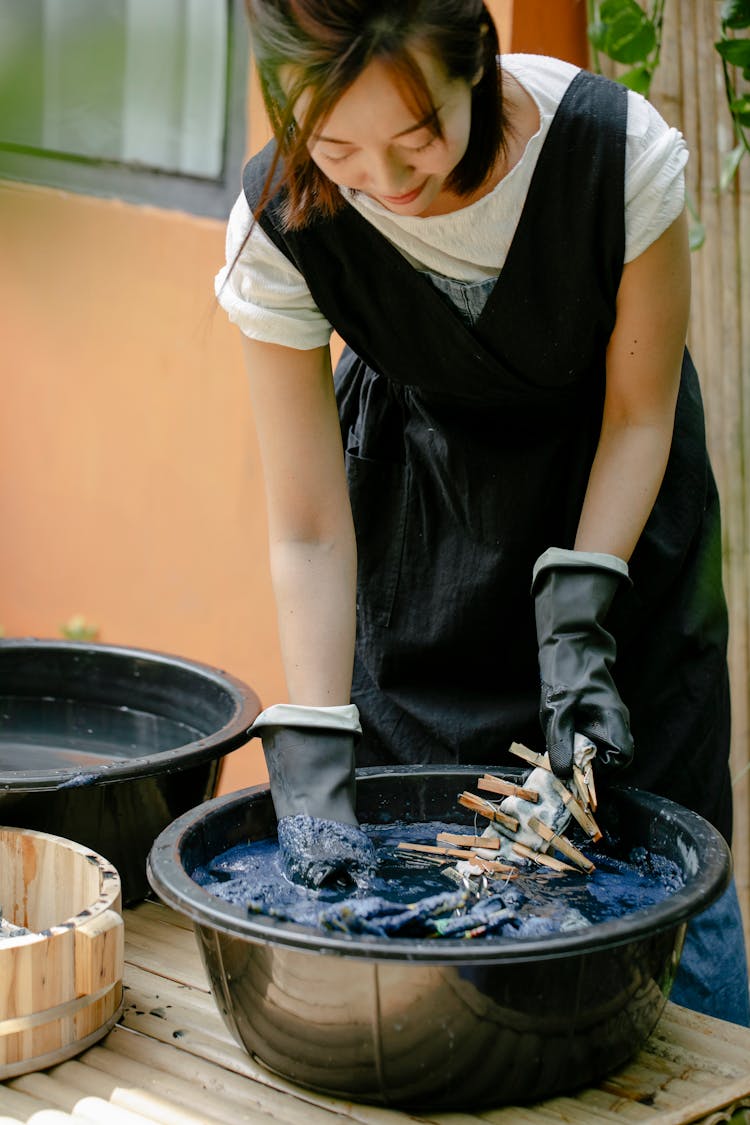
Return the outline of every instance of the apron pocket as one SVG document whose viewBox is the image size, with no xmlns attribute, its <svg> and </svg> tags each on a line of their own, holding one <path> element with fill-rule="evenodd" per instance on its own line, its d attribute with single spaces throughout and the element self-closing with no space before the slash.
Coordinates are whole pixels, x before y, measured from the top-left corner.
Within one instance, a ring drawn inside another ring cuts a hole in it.
<svg viewBox="0 0 750 1125">
<path fill-rule="evenodd" d="M 369 624 L 389 626 L 400 575 L 406 525 L 407 471 L 405 467 L 396 463 L 375 461 L 346 452 L 346 468 L 358 550 L 357 607 L 360 628 Z"/>
</svg>

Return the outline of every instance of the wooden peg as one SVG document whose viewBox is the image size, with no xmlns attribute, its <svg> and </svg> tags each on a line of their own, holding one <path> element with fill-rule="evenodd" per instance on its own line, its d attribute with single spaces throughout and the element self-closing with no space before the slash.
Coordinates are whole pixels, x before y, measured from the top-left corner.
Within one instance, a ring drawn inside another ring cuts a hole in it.
<svg viewBox="0 0 750 1125">
<path fill-rule="evenodd" d="M 437 856 L 448 858 L 456 858 L 482 868 L 482 870 L 498 873 L 509 873 L 515 876 L 516 870 L 513 866 L 493 860 L 489 860 L 475 854 L 472 850 L 460 848 L 446 848 L 430 845 L 413 844 L 401 842 L 396 846 L 399 850 L 416 853 L 420 855 Z"/>
<path fill-rule="evenodd" d="M 515 796 L 530 802 L 537 803 L 539 799 L 539 795 L 536 791 L 524 788 L 490 774 L 486 774 L 476 782 L 479 789 L 507 796 Z"/>
<path fill-rule="evenodd" d="M 434 845 L 429 845 L 401 842 L 397 844 L 397 849 L 402 851 L 456 858 L 467 859 L 472 855 L 469 849 L 445 847 Z"/>
<path fill-rule="evenodd" d="M 457 834 L 446 832 L 442 832 L 437 835 L 437 842 L 461 847 L 472 848 L 477 847 L 490 850 L 495 850 L 500 848 L 500 840 L 494 837 L 489 837 Z"/>
<path fill-rule="evenodd" d="M 514 852 L 519 855 L 539 865 L 544 866 L 559 872 L 570 872 L 577 873 L 577 869 L 553 857 L 540 852 L 536 852 L 525 845 L 515 842 L 512 846 Z"/>
<path fill-rule="evenodd" d="M 541 755 L 531 750 L 521 743 L 513 742 L 509 748 L 509 752 L 522 759 L 532 765 L 543 768 L 547 770 L 551 770 L 548 753 Z"/>
<path fill-rule="evenodd" d="M 592 811 L 596 812 L 597 808 L 597 798 L 594 775 L 593 765 L 590 761 L 584 769 L 584 776 L 589 796 L 589 804 Z"/>
<path fill-rule="evenodd" d="M 592 815 L 586 811 L 560 779 L 554 778 L 553 787 L 559 795 L 572 815 L 583 829 L 595 842 L 602 838 L 602 834 Z"/>
<path fill-rule="evenodd" d="M 556 834 L 550 827 L 536 817 L 529 817 L 528 826 L 550 845 L 569 859 L 577 866 L 589 874 L 595 870 L 594 864 L 564 836 Z"/>
<path fill-rule="evenodd" d="M 573 765 L 573 777 L 574 783 L 578 792 L 579 799 L 584 809 L 587 809 L 590 803 L 590 800 L 588 788 L 583 771 L 578 766 Z"/>
<path fill-rule="evenodd" d="M 509 816 L 498 809 L 494 804 L 468 792 L 463 792 L 458 799 L 459 804 L 495 822 L 514 833 L 518 831 L 519 823 L 518 819 Z"/>
</svg>

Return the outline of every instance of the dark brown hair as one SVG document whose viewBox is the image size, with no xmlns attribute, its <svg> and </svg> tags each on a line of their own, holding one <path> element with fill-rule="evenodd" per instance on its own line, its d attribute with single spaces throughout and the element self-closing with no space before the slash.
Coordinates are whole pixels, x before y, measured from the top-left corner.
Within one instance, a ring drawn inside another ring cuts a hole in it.
<svg viewBox="0 0 750 1125">
<path fill-rule="evenodd" d="M 440 61 L 449 80 L 479 81 L 473 86 L 471 128 L 466 152 L 445 185 L 460 195 L 468 195 L 486 181 L 504 144 L 504 122 L 500 78 L 496 60 L 499 48 L 496 28 L 483 0 L 246 0 L 253 49 L 265 104 L 277 143 L 277 152 L 255 214 L 267 203 L 279 169 L 286 194 L 284 221 L 287 229 L 301 228 L 314 218 L 333 215 L 344 203 L 338 188 L 312 161 L 306 145 L 327 112 L 374 59 L 388 67 L 419 120 L 426 119 L 436 135 L 442 136 L 440 123 L 426 80 L 412 52 L 422 48 Z M 294 118 L 295 104 L 304 90 L 310 96 L 302 124 Z M 284 90 L 279 73 L 286 67 L 289 85 Z"/>
</svg>

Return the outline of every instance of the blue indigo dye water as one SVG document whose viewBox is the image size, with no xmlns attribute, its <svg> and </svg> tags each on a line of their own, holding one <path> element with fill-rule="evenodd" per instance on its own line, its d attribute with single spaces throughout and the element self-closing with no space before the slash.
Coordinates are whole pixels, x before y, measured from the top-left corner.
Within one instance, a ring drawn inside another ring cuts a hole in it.
<svg viewBox="0 0 750 1125">
<path fill-rule="evenodd" d="M 220 898 L 251 912 L 329 931 L 403 937 L 484 937 L 518 939 L 579 929 L 637 911 L 658 902 L 684 884 L 677 866 L 663 857 L 636 847 L 625 860 L 584 846 L 583 850 L 597 867 L 593 875 L 553 873 L 533 866 L 520 867 L 517 878 L 459 879 L 450 859 L 438 864 L 395 849 L 399 842 L 433 843 L 439 831 L 465 832 L 466 826 L 441 823 L 393 823 L 386 826 L 363 826 L 377 851 L 377 871 L 358 886 L 340 883 L 314 890 L 289 882 L 282 869 L 275 837 L 232 847 L 193 872 L 194 880 Z"/>
</svg>

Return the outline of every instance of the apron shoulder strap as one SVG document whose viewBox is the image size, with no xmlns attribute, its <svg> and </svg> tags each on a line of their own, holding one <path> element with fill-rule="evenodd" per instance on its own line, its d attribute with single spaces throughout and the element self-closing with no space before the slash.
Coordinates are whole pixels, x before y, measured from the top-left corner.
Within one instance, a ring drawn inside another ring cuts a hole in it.
<svg viewBox="0 0 750 1125">
<path fill-rule="evenodd" d="M 274 243 L 290 260 L 295 261 L 284 236 L 282 219 L 285 194 L 281 182 L 283 175 L 283 168 L 280 160 L 277 165 L 267 201 L 262 211 L 258 212 L 258 205 L 263 196 L 277 151 L 276 141 L 272 139 L 254 156 L 246 163 L 242 176 L 242 186 L 250 210 L 263 230 Z"/>
</svg>

